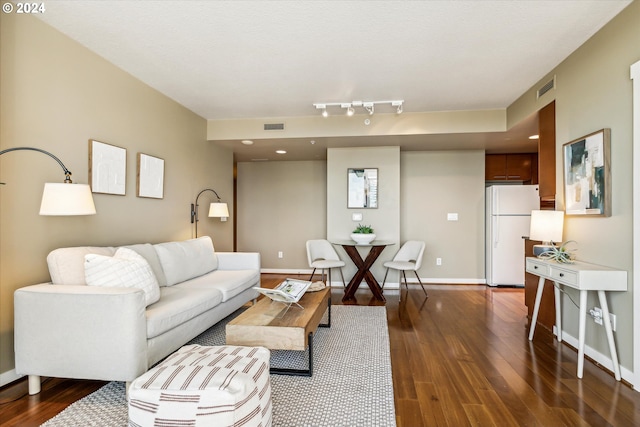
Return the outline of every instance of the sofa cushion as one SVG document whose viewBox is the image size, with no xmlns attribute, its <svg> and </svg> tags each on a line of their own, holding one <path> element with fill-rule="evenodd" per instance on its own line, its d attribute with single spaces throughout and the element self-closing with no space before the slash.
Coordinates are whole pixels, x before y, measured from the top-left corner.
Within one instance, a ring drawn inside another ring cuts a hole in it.
<svg viewBox="0 0 640 427">
<path fill-rule="evenodd" d="M 143 244 L 139 244 L 123 246 L 133 250 L 146 259 L 154 273 L 155 276 L 158 282 L 159 286 L 167 286 L 166 278 L 159 258 L 157 253 L 153 245 L 148 243 Z"/>
<path fill-rule="evenodd" d="M 114 247 L 96 247 L 86 246 L 84 247 L 77 247 L 61 248 L 51 251 L 47 257 L 47 262 L 52 283 L 56 285 L 86 285 L 84 263 L 86 254 L 97 254 L 107 256 L 113 256 L 116 250 Z"/>
<path fill-rule="evenodd" d="M 147 339 L 153 338 L 174 328 L 220 304 L 222 300 L 222 293 L 214 288 L 188 289 L 180 285 L 160 288 L 161 297 L 159 301 L 149 306 L 146 311 L 147 321 Z"/>
<path fill-rule="evenodd" d="M 260 274 L 258 270 L 216 270 L 207 274 L 184 282 L 180 284 L 181 287 L 193 289 L 214 288 L 218 290 L 222 293 L 222 301 L 225 302 L 249 288 L 259 285 Z"/>
<path fill-rule="evenodd" d="M 212 240 L 208 235 L 203 237 L 179 242 L 169 242 L 154 245 L 161 263 L 166 279 L 168 287 L 202 275 L 214 270 L 218 267 L 218 261 L 216 257 Z"/>
<path fill-rule="evenodd" d="M 126 248 L 119 248 L 112 257 L 95 254 L 89 254 L 85 255 L 85 262 L 84 266 L 87 285 L 91 286 L 114 287 L 137 288 L 142 290 L 145 294 L 146 306 L 159 300 L 160 296 L 159 286 L 156 278 L 149 264 L 146 259 L 133 250 Z"/>
</svg>

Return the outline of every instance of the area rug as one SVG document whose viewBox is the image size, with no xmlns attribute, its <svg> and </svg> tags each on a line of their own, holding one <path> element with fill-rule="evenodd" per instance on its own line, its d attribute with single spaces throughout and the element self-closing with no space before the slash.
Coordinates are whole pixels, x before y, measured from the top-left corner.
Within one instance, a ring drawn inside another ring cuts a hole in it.
<svg viewBox="0 0 640 427">
<path fill-rule="evenodd" d="M 396 426 L 386 311 L 385 307 L 349 306 L 332 306 L 331 328 L 319 328 L 314 338 L 314 369 L 312 378 L 295 376 L 271 375 L 273 414 L 273 426 L 310 426 Z M 124 382 L 111 382 L 92 394 L 76 402 L 41 426 L 48 427 L 70 427 L 77 426 L 124 427 L 128 421 Z M 238 311 L 191 341 L 203 345 L 222 345 L 225 341 L 224 325 L 239 313 Z M 306 354 L 302 352 L 272 351 L 271 362 L 273 366 L 306 367 Z"/>
</svg>

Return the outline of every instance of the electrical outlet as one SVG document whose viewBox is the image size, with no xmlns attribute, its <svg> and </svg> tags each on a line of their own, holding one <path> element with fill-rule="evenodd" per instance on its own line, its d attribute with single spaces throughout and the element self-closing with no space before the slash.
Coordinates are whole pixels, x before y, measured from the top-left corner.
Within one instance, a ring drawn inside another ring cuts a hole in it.
<svg viewBox="0 0 640 427">
<path fill-rule="evenodd" d="M 436 264 L 437 266 L 441 266 L 442 264 L 442 258 L 436 258 Z"/>
<path fill-rule="evenodd" d="M 593 319 L 596 324 L 603 325 L 603 316 L 602 309 L 598 307 L 595 307 L 589 311 L 589 313 Z M 613 313 L 609 313 L 609 315 L 611 323 L 612 331 L 616 331 L 616 317 Z"/>
<path fill-rule="evenodd" d="M 283 257 L 283 253 L 284 252 L 280 251 L 278 253 L 278 258 L 282 259 Z"/>
</svg>

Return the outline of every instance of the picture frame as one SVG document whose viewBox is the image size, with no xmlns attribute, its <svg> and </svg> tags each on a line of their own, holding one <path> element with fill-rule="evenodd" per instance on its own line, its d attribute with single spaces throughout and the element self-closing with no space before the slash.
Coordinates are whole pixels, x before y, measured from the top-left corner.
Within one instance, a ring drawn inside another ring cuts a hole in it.
<svg viewBox="0 0 640 427">
<path fill-rule="evenodd" d="M 610 128 L 605 128 L 569 142 L 563 145 L 564 189 L 565 215 L 581 215 L 611 217 L 611 181 L 610 158 Z"/>
<path fill-rule="evenodd" d="M 89 184 L 93 193 L 97 193 L 117 195 L 126 195 L 126 149 L 120 147 L 95 140 L 89 139 Z"/>
<path fill-rule="evenodd" d="M 163 199 L 164 183 L 164 160 L 160 158 L 138 152 L 137 155 L 137 172 L 136 187 L 137 197 Z"/>
<path fill-rule="evenodd" d="M 378 208 L 378 168 L 348 168 L 347 208 L 352 209 L 373 209 Z"/>
</svg>

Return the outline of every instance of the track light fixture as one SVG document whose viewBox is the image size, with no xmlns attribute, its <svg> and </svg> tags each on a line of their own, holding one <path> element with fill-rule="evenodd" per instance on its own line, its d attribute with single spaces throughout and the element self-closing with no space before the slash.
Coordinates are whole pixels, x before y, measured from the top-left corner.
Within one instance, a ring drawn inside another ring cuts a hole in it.
<svg viewBox="0 0 640 427">
<path fill-rule="evenodd" d="M 362 104 L 365 109 L 369 114 L 369 115 L 373 115 L 374 111 L 374 104 L 371 102 L 366 102 Z"/>
<path fill-rule="evenodd" d="M 346 116 L 353 116 L 355 113 L 355 107 L 362 107 L 370 115 L 374 114 L 375 105 L 386 104 L 396 108 L 396 113 L 400 115 L 403 111 L 403 106 L 404 100 L 391 100 L 387 101 L 356 101 L 348 102 L 326 103 L 313 103 L 313 106 L 317 109 L 322 111 L 322 117 L 329 117 L 328 107 L 339 107 L 346 110 Z"/>
</svg>

